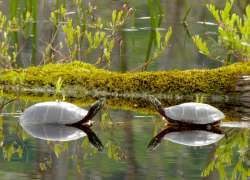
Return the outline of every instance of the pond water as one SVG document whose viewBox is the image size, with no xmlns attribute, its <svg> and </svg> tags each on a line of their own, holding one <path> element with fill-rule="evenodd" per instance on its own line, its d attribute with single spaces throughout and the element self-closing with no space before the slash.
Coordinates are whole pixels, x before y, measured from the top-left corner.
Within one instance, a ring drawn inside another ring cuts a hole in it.
<svg viewBox="0 0 250 180">
<path fill-rule="evenodd" d="M 148 144 L 155 135 L 165 128 L 165 123 L 159 116 L 150 114 L 145 114 L 122 110 L 112 110 L 107 107 L 93 119 L 97 122 L 91 127 L 92 130 L 100 140 L 105 148 L 100 153 L 89 141 L 87 137 L 79 138 L 81 139 L 65 142 L 59 142 L 42 140 L 32 136 L 24 130 L 19 124 L 19 119 L 21 111 L 32 104 L 27 101 L 17 101 L 6 106 L 2 111 L 0 119 L 1 127 L 1 144 L 0 148 L 1 156 L 1 175 L 2 179 L 75 179 L 199 179 L 203 178 L 214 179 L 231 179 L 246 178 L 249 174 L 249 145 L 250 141 L 249 136 L 250 131 L 247 128 L 229 128 L 224 126 L 231 126 L 225 123 L 222 129 L 225 136 L 221 135 L 217 142 L 204 146 L 189 146 L 176 143 L 163 139 L 154 150 L 147 148 Z M 233 124 L 234 127 L 240 124 Z M 245 124 L 249 127 L 249 123 Z"/>
<path fill-rule="evenodd" d="M 79 179 L 200 179 L 247 179 L 250 175 L 250 152 L 249 148 L 250 139 L 249 124 L 228 124 L 221 128 L 226 135 L 217 142 L 206 146 L 190 147 L 163 139 L 156 149 L 150 151 L 147 147 L 152 138 L 164 129 L 165 125 L 163 120 L 157 115 L 137 111 L 135 106 L 135 111 L 130 111 L 108 107 L 95 117 L 96 122 L 91 128 L 104 146 L 104 150 L 100 152 L 90 143 L 87 137 L 68 142 L 55 142 L 38 139 L 25 132 L 19 124 L 19 118 L 23 110 L 35 102 L 30 102 L 23 98 L 23 100 L 12 102 L 5 107 L 1 106 L 0 127 L 0 171 L 1 179 L 44 179 L 48 180 Z M 205 0 L 160 0 L 163 16 L 159 27 L 161 32 L 166 32 L 169 26 L 173 27 L 173 36 L 168 47 L 148 69 L 153 70 L 183 69 L 200 68 L 210 68 L 219 67 L 221 63 L 210 60 L 197 52 L 189 33 L 202 35 L 215 34 L 217 28 L 214 24 L 201 22 L 214 22 L 206 7 L 207 2 L 213 3 L 218 7 L 224 7 L 225 1 Z M 55 9 L 56 2 L 66 2 L 68 11 L 74 16 L 75 10 L 72 6 L 72 1 L 59 0 L 55 1 L 50 0 L 32 1 L 6 0 L 0 2 L 0 10 L 9 17 L 19 16 L 24 8 L 29 8 L 28 2 L 35 2 L 31 6 L 36 8 L 37 18 L 28 31 L 29 35 L 25 36 L 19 32 L 9 39 L 20 44 L 17 62 L 21 67 L 29 67 L 34 61 L 36 65 L 40 64 L 54 28 L 49 21 L 50 12 Z M 111 69 L 117 71 L 126 71 L 133 70 L 140 66 L 146 58 L 148 53 L 154 51 L 150 47 L 151 19 L 147 1 L 131 1 L 127 4 L 136 11 L 119 33 L 115 47 L 112 53 Z M 228 103 L 223 100 L 218 107 L 223 107 L 223 112 L 227 114 L 227 120 L 241 121 L 250 119 L 249 103 L 241 107 L 236 103 L 232 102 Z M 112 13 L 111 9 L 121 8 L 123 1 L 108 0 L 106 1 L 90 1 L 97 6 L 96 16 L 100 16 L 106 19 L 110 19 Z M 241 14 L 249 0 L 235 2 L 234 10 Z M 93 64 L 96 60 L 96 53 L 86 57 L 85 61 Z M 65 38 L 61 31 L 53 43 L 57 45 Z M 188 26 L 184 26 L 183 19 L 190 8 L 186 21 Z M 85 5 L 90 2 L 86 0 Z M 119 41 L 123 43 L 120 47 Z M 243 126 L 237 128 L 234 126 Z"/>
<path fill-rule="evenodd" d="M 192 0 L 188 1 L 178 0 L 162 0 L 160 5 L 162 13 L 162 19 L 158 26 L 163 34 L 169 26 L 172 26 L 174 32 L 168 47 L 149 68 L 153 70 L 178 69 L 202 68 L 207 67 L 218 67 L 221 63 L 207 59 L 204 55 L 199 54 L 192 41 L 191 35 L 199 34 L 203 36 L 207 34 L 212 34 L 216 35 L 216 27 L 212 22 L 214 21 L 206 7 L 206 3 L 213 3 L 219 8 L 224 8 L 225 1 L 205 0 Z M 146 1 L 127 1 L 129 6 L 134 9 L 134 14 L 129 18 L 127 23 L 119 33 L 117 39 L 112 55 L 111 69 L 119 71 L 134 70 L 144 62 L 148 54 L 153 53 L 153 49 L 151 46 L 151 24 L 150 7 Z M 67 2 L 62 0 L 54 1 L 41 0 L 36 3 L 30 4 L 26 1 L 10 0 L 0 3 L 0 8 L 7 16 L 11 17 L 15 16 L 19 17 L 18 14 L 22 14 L 24 10 L 32 8 L 37 10 L 35 12 L 37 15 L 34 26 L 29 27 L 23 32 L 18 33 L 11 37 L 11 41 L 16 42 L 20 47 L 17 60 L 21 66 L 28 66 L 33 62 L 40 64 L 46 48 L 52 37 L 54 27 L 49 20 L 51 11 L 56 9 L 56 3 L 61 2 Z M 96 1 L 91 3 L 96 7 L 95 16 L 103 18 L 108 23 L 113 9 L 121 9 L 123 1 L 109 1 Z M 235 10 L 242 14 L 248 1 L 235 1 Z M 58 35 L 53 42 L 55 47 L 59 46 L 60 42 L 64 42 L 65 37 L 60 29 Z M 75 10 L 72 2 L 68 0 L 66 7 L 73 19 L 74 17 Z M 92 63 L 96 62 L 96 54 L 91 54 L 83 60 Z M 188 11 L 189 12 L 186 19 L 187 26 L 183 26 L 183 20 Z M 67 50 L 63 49 L 59 54 L 65 54 Z M 58 59 L 63 58 L 55 53 L 55 55 Z M 85 1 L 86 7 L 89 1 Z M 27 35 L 24 33 L 28 31 Z"/>
</svg>

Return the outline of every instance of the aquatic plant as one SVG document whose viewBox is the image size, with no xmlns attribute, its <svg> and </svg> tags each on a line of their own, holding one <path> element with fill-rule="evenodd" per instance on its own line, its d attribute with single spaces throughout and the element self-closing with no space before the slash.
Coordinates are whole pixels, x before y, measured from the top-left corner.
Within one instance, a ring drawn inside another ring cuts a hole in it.
<svg viewBox="0 0 250 180">
<path fill-rule="evenodd" d="M 147 70 L 148 66 L 154 62 L 155 62 L 158 57 L 164 52 L 168 45 L 170 39 L 172 35 L 172 27 L 170 26 L 165 34 L 162 35 L 159 30 L 159 29 L 161 25 L 163 14 L 161 3 L 159 0 L 154 1 L 150 0 L 148 0 L 147 3 L 150 15 L 151 24 L 151 28 L 149 40 L 145 58 L 144 62 L 141 66 L 141 70 L 143 71 Z"/>
<path fill-rule="evenodd" d="M 89 57 L 97 53 L 95 63 L 101 63 L 105 65 L 110 65 L 112 50 L 117 40 L 117 33 L 124 24 L 129 16 L 133 13 L 133 9 L 124 4 L 120 9 L 116 9 L 112 11 L 112 16 L 109 22 L 101 18 L 96 16 L 96 7 L 89 3 L 85 8 L 85 3 L 81 0 L 74 0 L 72 3 L 75 10 L 73 12 L 66 9 L 66 1 L 56 1 L 56 9 L 52 10 L 49 19 L 54 27 L 49 42 L 45 42 L 40 39 L 37 29 L 38 2 L 34 1 L 27 1 L 24 3 L 15 0 L 10 2 L 10 17 L 5 16 L 1 11 L 0 14 L 0 65 L 5 68 L 21 67 L 31 65 L 44 64 L 57 61 L 64 62 L 70 62 L 76 60 L 85 60 Z M 30 44 L 32 51 L 30 61 L 28 59 L 24 60 L 19 58 L 20 53 L 26 48 L 26 44 Z M 37 49 L 38 40 L 47 45 L 44 49 L 39 48 L 39 51 L 42 55 L 42 61 L 37 59 L 38 47 Z M 65 36 L 57 42 L 59 33 Z"/>
<path fill-rule="evenodd" d="M 4 122 L 6 117 L 2 116 L 0 118 L 0 147 L 2 155 L 4 159 L 9 161 L 14 158 L 22 158 L 24 153 L 23 150 L 24 152 L 23 144 L 22 144 L 17 140 L 8 139 L 8 136 L 18 136 L 17 128 L 15 127 L 10 127 L 6 130 L 5 128 L 4 130 L 5 125 Z M 7 106 L 15 100 L 13 99 L 7 99 L 1 96 L 3 95 L 1 92 L 0 97 L 0 113 L 2 113 Z"/>
<path fill-rule="evenodd" d="M 12 28 L 16 29 L 13 27 L 15 23 L 15 19 L 14 19 L 11 21 L 7 21 L 7 17 L 0 12 L 0 37 L 1 41 L 0 46 L 0 63 L 1 67 L 7 68 L 11 68 L 15 62 L 17 54 L 16 55 L 17 49 L 17 45 L 15 42 L 11 47 L 11 44 L 9 36 L 10 36 L 12 32 Z M 16 49 L 12 52 L 8 51 L 11 49 Z"/>
<path fill-rule="evenodd" d="M 214 60 L 220 61 L 224 64 L 228 64 L 237 61 L 246 61 L 250 60 L 250 4 L 245 9 L 245 13 L 242 18 L 237 13 L 232 13 L 233 3 L 232 1 L 227 0 L 224 10 L 219 10 L 212 4 L 208 4 L 207 7 L 210 12 L 213 16 L 215 20 L 218 27 L 217 31 L 218 35 L 215 38 L 210 36 L 206 37 L 207 40 L 204 40 L 198 35 L 193 36 L 193 40 L 198 49 L 200 53 L 205 55 Z"/>
<path fill-rule="evenodd" d="M 54 25 L 56 30 L 53 36 L 55 37 L 58 31 L 62 30 L 65 36 L 65 42 L 63 41 L 59 42 L 59 46 L 53 42 L 48 43 L 47 50 L 45 51 L 44 58 L 47 61 L 51 62 L 51 54 L 47 52 L 50 50 L 57 54 L 61 56 L 66 54 L 61 52 L 63 48 L 67 48 L 68 55 L 62 57 L 64 62 L 70 62 L 76 60 L 84 60 L 88 57 L 93 53 L 98 53 L 95 63 L 99 64 L 100 63 L 110 65 L 111 59 L 112 50 L 116 41 L 117 37 L 117 33 L 124 24 L 129 16 L 132 14 L 132 10 L 128 8 L 126 4 L 119 10 L 113 10 L 112 12 L 111 21 L 106 22 L 100 17 L 95 17 L 96 7 L 91 4 L 84 8 L 84 4 L 82 0 L 76 0 L 78 1 L 73 1 L 75 6 L 76 12 L 76 21 L 74 21 L 70 14 L 67 10 L 63 5 L 57 9 L 51 12 L 50 20 Z M 53 41 L 56 38 L 52 38 Z"/>
<path fill-rule="evenodd" d="M 61 94 L 62 96 L 62 101 L 66 100 L 65 99 L 65 96 L 63 90 L 62 92 L 63 81 L 61 77 L 59 77 L 55 85 L 55 96 L 59 96 L 59 98 Z"/>
<path fill-rule="evenodd" d="M 36 47 L 37 41 L 36 36 L 36 32 L 37 8 L 37 3 L 34 1 L 26 1 L 23 6 L 19 7 L 19 1 L 15 0 L 10 2 L 10 16 L 8 17 L 1 12 L 0 13 L 0 38 L 1 42 L 0 47 L 0 66 L 6 68 L 11 68 L 19 66 L 24 66 L 28 63 L 23 63 L 19 58 L 19 54 L 25 48 L 26 40 L 31 42 L 32 51 L 31 60 L 30 64 L 35 64 L 36 52 L 37 52 Z M 20 39 L 24 40 L 21 44 Z"/>
<path fill-rule="evenodd" d="M 222 140 L 217 147 L 213 155 L 212 159 L 204 170 L 203 169 L 202 176 L 204 177 L 208 176 L 216 169 L 220 175 L 220 179 L 247 179 L 247 176 L 248 178 L 250 174 L 249 157 L 249 129 L 239 131 L 237 130 L 232 130 L 228 133 L 226 138 L 222 139 Z M 226 170 L 230 167 L 231 171 Z M 234 165 L 233 167 L 231 166 Z"/>
</svg>

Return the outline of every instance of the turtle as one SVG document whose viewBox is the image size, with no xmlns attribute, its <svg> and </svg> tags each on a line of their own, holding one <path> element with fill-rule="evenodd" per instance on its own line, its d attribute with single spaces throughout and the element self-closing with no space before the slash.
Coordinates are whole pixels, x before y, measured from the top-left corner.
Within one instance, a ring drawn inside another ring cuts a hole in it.
<svg viewBox="0 0 250 180">
<path fill-rule="evenodd" d="M 35 104 L 26 109 L 20 118 L 20 123 L 23 124 L 55 124 L 59 124 L 73 126 L 81 125 L 90 126 L 92 125 L 92 121 L 90 121 L 101 108 L 103 107 L 105 99 L 101 98 L 93 104 L 91 106 L 89 110 L 90 111 L 88 111 L 68 102 L 59 102 L 55 101 L 43 102 Z"/>
<path fill-rule="evenodd" d="M 209 128 L 212 126 L 217 126 L 220 124 L 221 120 L 225 118 L 225 115 L 221 111 L 214 107 L 208 104 L 203 103 L 191 102 L 183 103 L 178 105 L 172 106 L 165 108 L 163 108 L 160 102 L 156 97 L 150 96 L 150 101 L 154 106 L 157 111 L 171 124 L 176 124 L 180 125 L 205 127 Z"/>
<path fill-rule="evenodd" d="M 20 124 L 25 132 L 26 132 L 33 137 L 44 140 L 53 141 L 64 141 L 62 142 L 76 140 L 82 138 L 86 136 L 88 137 L 90 143 L 96 147 L 99 151 L 103 150 L 103 146 L 102 143 L 94 132 L 88 127 L 83 125 L 73 126 L 66 126 L 62 124 L 36 124 L 20 123 Z"/>
<path fill-rule="evenodd" d="M 153 150 L 159 145 L 162 139 L 171 141 L 171 142 L 187 146 L 206 146 L 217 142 L 223 138 L 225 136 L 221 129 L 217 127 L 213 127 L 212 129 L 208 130 L 204 128 L 192 128 L 192 129 L 185 127 L 181 128 L 176 126 L 167 126 L 166 128 L 159 133 L 154 137 L 152 139 L 148 145 L 148 149 Z"/>
</svg>

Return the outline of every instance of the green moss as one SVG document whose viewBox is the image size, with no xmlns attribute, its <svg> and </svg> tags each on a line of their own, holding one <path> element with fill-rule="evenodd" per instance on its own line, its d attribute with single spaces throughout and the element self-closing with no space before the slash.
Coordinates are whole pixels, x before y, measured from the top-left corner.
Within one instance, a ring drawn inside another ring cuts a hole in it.
<svg viewBox="0 0 250 180">
<path fill-rule="evenodd" d="M 124 94 L 130 93 L 164 94 L 179 94 L 184 95 L 196 93 L 217 94 L 225 94 L 234 91 L 236 82 L 240 75 L 245 74 L 250 74 L 250 62 L 241 63 L 210 70 L 204 70 L 170 71 L 152 72 L 120 73 L 107 71 L 95 68 L 95 67 L 89 64 L 79 62 L 75 62 L 70 64 L 51 64 L 43 66 L 29 68 L 21 70 L 1 70 L 0 84 L 5 85 L 17 85 L 23 87 L 55 87 L 57 80 L 61 77 L 63 81 L 63 87 L 69 87 L 76 86 L 89 91 L 103 91 L 111 93 Z"/>
</svg>

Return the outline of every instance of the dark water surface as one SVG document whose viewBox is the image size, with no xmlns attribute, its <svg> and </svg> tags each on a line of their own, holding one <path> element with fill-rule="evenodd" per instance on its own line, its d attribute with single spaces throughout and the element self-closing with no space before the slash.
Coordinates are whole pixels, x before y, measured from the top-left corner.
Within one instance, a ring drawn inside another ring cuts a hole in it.
<svg viewBox="0 0 250 180">
<path fill-rule="evenodd" d="M 93 146 L 91 145 L 86 137 L 81 138 L 77 140 L 68 142 L 56 142 L 43 140 L 33 137 L 23 130 L 19 123 L 20 111 L 26 107 L 30 106 L 30 103 L 24 102 L 10 104 L 3 109 L 0 119 L 1 129 L 1 144 L 0 149 L 1 155 L 1 179 L 52 179 L 120 179 L 201 179 L 205 176 L 209 179 L 223 179 L 249 176 L 249 145 L 250 141 L 249 136 L 250 131 L 246 128 L 222 128 L 225 134 L 223 138 L 216 143 L 206 146 L 191 147 L 171 142 L 163 139 L 159 145 L 154 151 L 147 149 L 148 144 L 153 137 L 165 127 L 163 120 L 158 116 L 140 114 L 135 112 L 119 110 L 112 110 L 107 108 L 100 113 L 95 118 L 95 123 L 91 128 L 99 138 L 104 146 L 104 150 L 100 152 Z"/>
</svg>

